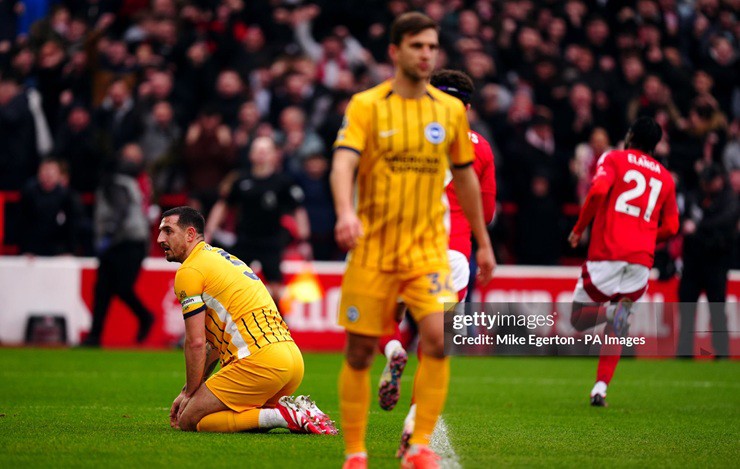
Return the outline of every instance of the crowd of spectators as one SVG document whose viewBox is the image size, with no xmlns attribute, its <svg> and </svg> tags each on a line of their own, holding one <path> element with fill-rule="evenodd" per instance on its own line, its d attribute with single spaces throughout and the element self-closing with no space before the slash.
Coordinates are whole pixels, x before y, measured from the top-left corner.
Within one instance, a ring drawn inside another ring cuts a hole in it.
<svg viewBox="0 0 740 469">
<path fill-rule="evenodd" d="M 421 10 L 441 24 L 440 67 L 462 69 L 473 78 L 478 90 L 470 116 L 471 126 L 492 142 L 497 164 L 500 216 L 493 230 L 498 245 L 497 255 L 503 263 L 558 264 L 567 253 L 564 242 L 573 220 L 573 207 L 583 200 L 600 153 L 618 146 L 630 122 L 637 116 L 652 115 L 665 130 L 655 156 L 675 174 L 680 202 L 700 190 L 700 173 L 709 166 L 719 168 L 735 198 L 740 194 L 740 78 L 737 39 L 740 35 L 737 2 L 718 0 L 535 1 L 477 0 L 361 0 L 302 2 L 298 0 L 114 0 L 8 1 L 0 2 L 0 191 L 32 191 L 49 194 L 47 169 L 38 170 L 41 159 L 58 159 L 63 196 L 92 193 L 126 144 L 139 144 L 155 202 L 161 194 L 182 193 L 206 212 L 217 202 L 219 187 L 233 170 L 250 171 L 249 147 L 258 136 L 275 140 L 284 172 L 302 185 L 316 253 L 327 260 L 342 257 L 332 244 L 333 213 L 327 179 L 332 145 L 350 95 L 388 78 L 392 71 L 387 54 L 388 27 L 395 16 L 409 10 Z M 54 248 L 83 254 L 89 250 L 83 246 Z M 69 209 L 84 218 L 90 211 Z"/>
</svg>

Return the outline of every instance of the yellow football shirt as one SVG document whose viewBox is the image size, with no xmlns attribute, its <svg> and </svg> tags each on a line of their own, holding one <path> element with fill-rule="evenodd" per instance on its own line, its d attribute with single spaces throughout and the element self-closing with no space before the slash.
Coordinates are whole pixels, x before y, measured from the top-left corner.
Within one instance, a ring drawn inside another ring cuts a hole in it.
<svg viewBox="0 0 740 469">
<path fill-rule="evenodd" d="M 445 177 L 450 164 L 460 168 L 471 164 L 474 158 L 473 149 L 468 137 L 469 126 L 464 106 L 460 101 L 429 85 L 425 95 L 419 99 L 405 99 L 393 93 L 390 80 L 353 96 L 347 108 L 344 122 L 333 147 L 350 149 L 360 155 L 357 178 L 357 213 L 365 231 L 350 256 L 350 262 L 381 271 L 405 271 L 446 263 L 447 235 L 443 222 L 446 207 L 442 203 Z"/>
<path fill-rule="evenodd" d="M 261 281 L 245 263 L 221 249 L 200 241 L 176 272 L 174 290 L 182 306 L 184 318 L 205 312 L 206 316 L 206 339 L 212 346 L 220 351 L 222 366 L 250 355 L 266 345 L 277 342 L 292 341 L 288 328 L 278 311 L 273 299 Z"/>
</svg>

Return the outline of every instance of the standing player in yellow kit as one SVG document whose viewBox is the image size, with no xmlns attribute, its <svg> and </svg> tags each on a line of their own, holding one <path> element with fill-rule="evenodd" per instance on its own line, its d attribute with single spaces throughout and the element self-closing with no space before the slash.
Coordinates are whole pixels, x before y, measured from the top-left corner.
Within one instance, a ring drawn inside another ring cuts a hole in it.
<svg viewBox="0 0 740 469">
<path fill-rule="evenodd" d="M 301 383 L 304 371 L 302 356 L 265 286 L 245 263 L 221 249 L 206 244 L 203 239 L 205 221 L 199 212 L 189 207 L 179 207 L 164 212 L 157 241 L 163 249 L 168 261 L 183 263 L 176 272 L 174 290 L 182 306 L 185 325 L 184 349 L 186 368 L 186 384 L 173 403 L 170 414 L 171 427 L 189 431 L 232 432 L 283 427 L 298 433 L 336 434 L 336 429 L 326 415 L 306 396 L 291 397 Z M 220 358 L 221 369 L 209 377 Z"/>
<path fill-rule="evenodd" d="M 449 359 L 444 356 L 443 303 L 456 303 L 457 297 L 451 287 L 442 197 L 446 172 L 451 165 L 459 200 L 479 246 L 476 257 L 480 270 L 479 276 L 482 284 L 489 282 L 494 265 L 493 253 L 483 218 L 479 185 L 471 165 L 474 159 L 465 109 L 462 102 L 427 84 L 434 68 L 439 45 L 437 23 L 421 13 L 407 13 L 398 17 L 391 26 L 389 53 L 397 69 L 393 78 L 352 98 L 335 145 L 331 182 L 337 216 L 335 235 L 340 246 L 351 251 L 343 280 L 339 319 L 347 334 L 346 358 L 339 377 L 340 409 L 346 456 L 345 467 L 367 467 L 365 433 L 370 402 L 370 368 L 379 337 L 393 331 L 397 298 L 401 297 L 418 323 L 423 354 L 414 384 L 417 407 L 416 427 L 410 441 L 411 445 L 402 462 L 402 467 L 437 467 L 437 457 L 428 447 L 430 437 L 445 401 L 449 379 Z M 353 202 L 357 171 L 357 207 Z"/>
</svg>

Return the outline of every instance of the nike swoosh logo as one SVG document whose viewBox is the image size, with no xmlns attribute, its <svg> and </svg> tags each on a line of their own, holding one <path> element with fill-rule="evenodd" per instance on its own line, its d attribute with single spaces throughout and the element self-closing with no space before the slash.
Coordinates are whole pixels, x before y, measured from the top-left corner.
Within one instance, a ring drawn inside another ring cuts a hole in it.
<svg viewBox="0 0 740 469">
<path fill-rule="evenodd" d="M 382 138 L 387 138 L 397 133 L 397 130 L 395 129 L 390 129 L 392 130 L 380 131 L 379 132 L 379 136 Z"/>
</svg>

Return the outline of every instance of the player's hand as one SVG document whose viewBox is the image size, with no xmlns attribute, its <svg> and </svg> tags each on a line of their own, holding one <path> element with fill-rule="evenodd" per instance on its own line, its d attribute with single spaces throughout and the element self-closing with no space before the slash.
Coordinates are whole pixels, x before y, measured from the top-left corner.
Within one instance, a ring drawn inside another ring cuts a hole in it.
<svg viewBox="0 0 740 469">
<path fill-rule="evenodd" d="M 335 229 L 335 236 L 339 247 L 345 250 L 350 250 L 356 247 L 358 239 L 363 233 L 362 225 L 358 217 L 353 211 L 344 215 L 338 217 Z"/>
<path fill-rule="evenodd" d="M 188 404 L 191 397 L 188 396 L 184 396 L 180 403 L 179 408 L 176 419 L 177 419 L 178 427 L 179 429 L 179 421 L 182 415 Z"/>
<path fill-rule="evenodd" d="M 313 260 L 313 253 L 311 244 L 307 241 L 301 241 L 297 246 L 297 251 L 301 257 L 305 260 Z"/>
<path fill-rule="evenodd" d="M 579 243 L 581 238 L 581 234 L 578 234 L 572 231 L 569 235 L 568 238 L 568 242 L 572 248 L 576 248 L 577 247 Z"/>
<path fill-rule="evenodd" d="M 184 409 L 183 402 L 187 397 L 184 391 L 176 397 L 172 405 L 170 413 L 170 424 L 172 428 L 179 429 L 179 416 L 182 408 Z"/>
<path fill-rule="evenodd" d="M 478 266 L 477 281 L 479 286 L 485 286 L 491 279 L 496 266 L 496 260 L 492 248 L 489 246 L 484 248 L 478 247 L 476 254 L 476 261 Z"/>
</svg>

